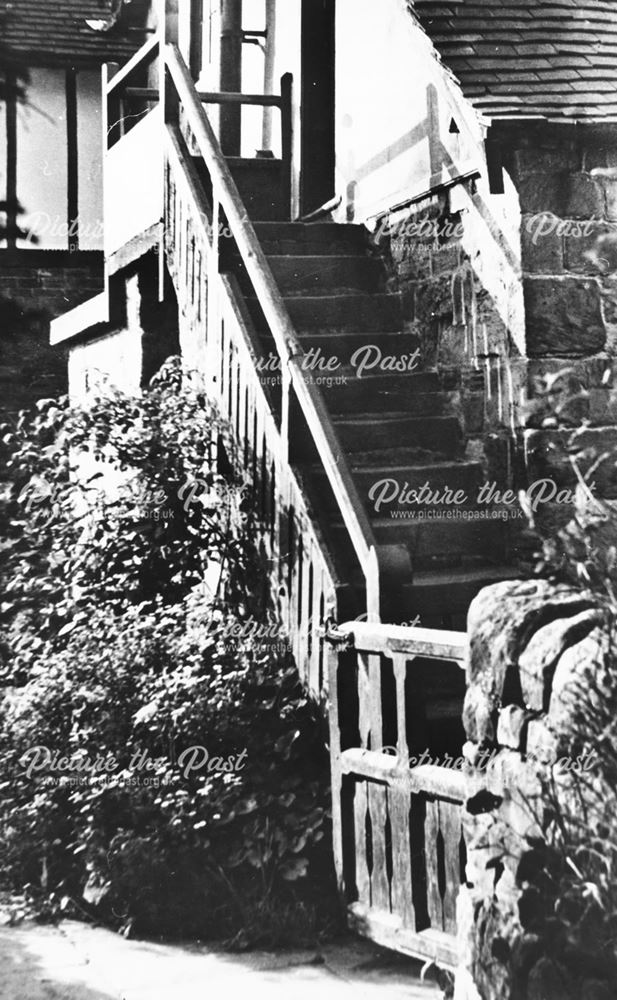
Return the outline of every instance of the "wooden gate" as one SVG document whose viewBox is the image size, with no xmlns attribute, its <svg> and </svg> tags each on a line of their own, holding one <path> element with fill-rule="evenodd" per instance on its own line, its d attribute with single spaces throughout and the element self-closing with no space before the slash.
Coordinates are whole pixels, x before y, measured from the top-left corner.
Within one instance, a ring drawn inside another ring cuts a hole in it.
<svg viewBox="0 0 617 1000">
<path fill-rule="evenodd" d="M 463 738 L 461 721 L 467 639 L 464 633 L 352 622 L 329 632 L 335 651 L 331 657 L 329 692 L 335 860 L 339 884 L 353 929 L 378 943 L 450 969 L 456 967 L 456 903 L 466 858 L 461 818 L 465 792 L 460 756 Z"/>
</svg>

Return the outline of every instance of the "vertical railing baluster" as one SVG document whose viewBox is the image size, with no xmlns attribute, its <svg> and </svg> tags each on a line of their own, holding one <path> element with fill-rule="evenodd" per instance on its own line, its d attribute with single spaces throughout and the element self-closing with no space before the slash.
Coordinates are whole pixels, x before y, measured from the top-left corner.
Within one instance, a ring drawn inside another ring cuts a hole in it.
<svg viewBox="0 0 617 1000">
<path fill-rule="evenodd" d="M 285 218 L 293 219 L 292 192 L 293 166 L 293 78 L 292 74 L 288 73 L 281 78 L 281 121 L 282 143 L 282 198 L 285 211 Z"/>
<path fill-rule="evenodd" d="M 407 665 L 407 658 L 404 656 L 394 656 L 393 663 L 396 691 L 397 735 L 397 752 L 400 760 L 406 767 L 409 759 L 409 754 L 407 734 L 407 720 L 405 688 Z"/>
</svg>

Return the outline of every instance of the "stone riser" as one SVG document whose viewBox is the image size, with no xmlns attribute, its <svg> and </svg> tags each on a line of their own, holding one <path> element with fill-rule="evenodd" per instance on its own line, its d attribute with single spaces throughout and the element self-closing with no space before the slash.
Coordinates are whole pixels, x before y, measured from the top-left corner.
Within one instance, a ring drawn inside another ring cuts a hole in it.
<svg viewBox="0 0 617 1000">
<path fill-rule="evenodd" d="M 284 296 L 299 295 L 327 295 L 336 292 L 380 292 L 383 287 L 383 272 L 377 261 L 359 254 L 354 256 L 338 254 L 340 255 L 268 255 L 268 262 L 274 277 Z M 241 286 L 246 294 L 251 294 L 251 283 L 245 276 L 243 267 L 238 263 L 231 262 L 235 272 L 240 277 Z"/>
</svg>

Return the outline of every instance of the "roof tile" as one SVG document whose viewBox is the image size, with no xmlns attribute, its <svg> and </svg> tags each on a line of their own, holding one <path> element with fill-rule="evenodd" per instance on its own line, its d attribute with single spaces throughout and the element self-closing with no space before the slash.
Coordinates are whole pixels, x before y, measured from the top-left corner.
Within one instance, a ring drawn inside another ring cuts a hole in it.
<svg viewBox="0 0 617 1000">
<path fill-rule="evenodd" d="M 115 13 L 119 5 L 118 0 L 0 0 L 0 39 L 1 53 L 12 58 L 18 58 L 30 64 L 47 63 L 99 65 L 107 61 L 126 61 L 147 38 L 142 30 L 127 29 L 125 13 L 116 18 Z M 87 20 L 109 22 L 109 30 L 95 31 L 86 24 Z M 146 3 L 141 0 L 133 0 L 131 10 L 145 13 Z"/>
<path fill-rule="evenodd" d="M 617 33 L 616 4 L 611 0 L 442 0 L 408 0 L 408 4 L 435 45 L 444 62 L 458 78 L 466 95 L 483 113 L 495 118 L 544 117 L 553 120 L 597 121 L 609 118 L 613 121 L 617 114 Z"/>
</svg>

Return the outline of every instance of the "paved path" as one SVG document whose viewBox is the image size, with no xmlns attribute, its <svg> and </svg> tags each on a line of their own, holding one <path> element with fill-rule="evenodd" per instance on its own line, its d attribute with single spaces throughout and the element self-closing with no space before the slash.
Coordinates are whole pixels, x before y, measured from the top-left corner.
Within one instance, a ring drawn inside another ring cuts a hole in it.
<svg viewBox="0 0 617 1000">
<path fill-rule="evenodd" d="M 177 946 L 125 939 L 108 931 L 68 920 L 55 927 L 25 923 L 15 927 L 0 927 L 0 1000 L 439 1000 L 441 993 L 433 983 L 420 981 L 420 964 L 355 939 L 312 951 L 232 954 L 201 945 Z"/>
</svg>

